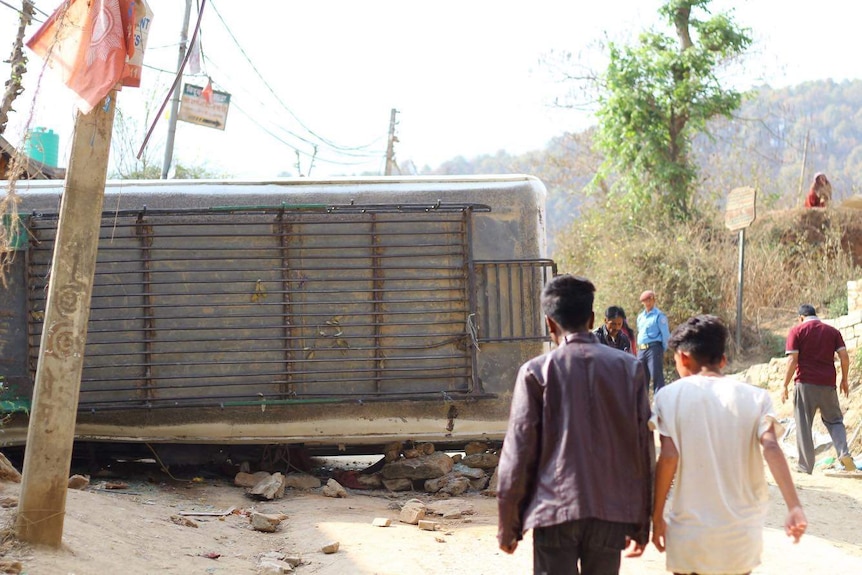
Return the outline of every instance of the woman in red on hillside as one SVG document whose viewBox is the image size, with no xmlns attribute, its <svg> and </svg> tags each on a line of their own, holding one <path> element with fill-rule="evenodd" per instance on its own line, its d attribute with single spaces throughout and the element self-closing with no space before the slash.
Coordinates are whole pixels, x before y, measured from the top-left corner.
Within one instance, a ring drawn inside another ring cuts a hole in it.
<svg viewBox="0 0 862 575">
<path fill-rule="evenodd" d="M 805 208 L 820 207 L 826 208 L 828 201 L 831 201 L 832 188 L 831 184 L 824 173 L 817 173 L 815 176 L 805 200 Z"/>
</svg>

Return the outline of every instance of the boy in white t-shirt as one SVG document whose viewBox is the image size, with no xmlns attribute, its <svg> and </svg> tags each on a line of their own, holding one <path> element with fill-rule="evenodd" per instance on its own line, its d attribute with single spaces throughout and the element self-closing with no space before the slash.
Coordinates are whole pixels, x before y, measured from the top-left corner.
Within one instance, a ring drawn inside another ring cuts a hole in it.
<svg viewBox="0 0 862 575">
<path fill-rule="evenodd" d="M 785 532 L 797 542 L 808 525 L 776 434 L 776 423 L 771 400 L 766 390 L 723 376 L 721 371 L 726 364 L 725 347 L 729 332 L 717 316 L 701 315 L 689 319 L 675 330 L 669 341 L 681 379 L 661 389 L 656 395 L 651 425 L 660 432 L 661 452 L 656 466 L 652 541 L 660 551 L 667 551 L 667 569 L 677 574 L 747 574 L 759 564 L 762 548 L 762 532 L 768 499 L 763 463 L 765 459 L 788 508 L 785 524 Z M 673 482 L 673 494 L 667 500 Z"/>
</svg>

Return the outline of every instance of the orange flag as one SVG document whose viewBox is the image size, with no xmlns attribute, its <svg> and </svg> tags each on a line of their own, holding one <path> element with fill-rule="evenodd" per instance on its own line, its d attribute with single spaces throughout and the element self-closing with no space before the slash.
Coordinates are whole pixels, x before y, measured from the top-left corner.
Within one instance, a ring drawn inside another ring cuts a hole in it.
<svg viewBox="0 0 862 575">
<path fill-rule="evenodd" d="M 61 73 L 63 81 L 79 98 L 76 103 L 81 113 L 87 113 L 105 97 L 121 78 L 126 61 L 130 54 L 127 47 L 121 0 L 65 0 L 26 44 L 50 66 Z"/>
<path fill-rule="evenodd" d="M 207 84 L 202 90 L 201 95 L 208 105 L 213 103 L 213 90 L 212 83 L 209 77 Z"/>
</svg>

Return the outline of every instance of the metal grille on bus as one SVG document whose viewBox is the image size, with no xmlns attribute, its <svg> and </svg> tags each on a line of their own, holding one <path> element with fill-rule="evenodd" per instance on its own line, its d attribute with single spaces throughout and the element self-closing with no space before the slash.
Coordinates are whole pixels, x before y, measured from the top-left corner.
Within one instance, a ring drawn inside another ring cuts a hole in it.
<svg viewBox="0 0 862 575">
<path fill-rule="evenodd" d="M 474 390 L 471 347 L 465 323 L 469 311 L 466 234 L 469 212 L 456 213 L 408 214 L 392 213 L 341 214 L 288 212 L 277 216 L 245 213 L 156 215 L 139 218 L 129 214 L 103 219 L 87 339 L 79 409 L 200 405 L 241 405 L 275 399 L 378 398 L 409 395 L 467 394 Z M 29 268 L 30 366 L 35 371 L 56 221 L 35 219 L 29 224 L 39 243 L 31 251 Z"/>
</svg>

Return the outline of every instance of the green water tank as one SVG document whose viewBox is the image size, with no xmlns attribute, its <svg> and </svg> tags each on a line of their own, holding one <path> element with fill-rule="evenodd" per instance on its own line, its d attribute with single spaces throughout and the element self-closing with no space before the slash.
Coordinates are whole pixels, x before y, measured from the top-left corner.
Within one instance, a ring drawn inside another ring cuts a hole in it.
<svg viewBox="0 0 862 575">
<path fill-rule="evenodd" d="M 57 167 L 58 161 L 59 135 L 52 130 L 41 127 L 35 127 L 29 131 L 26 148 L 28 156 L 36 161 L 51 167 Z"/>
</svg>

